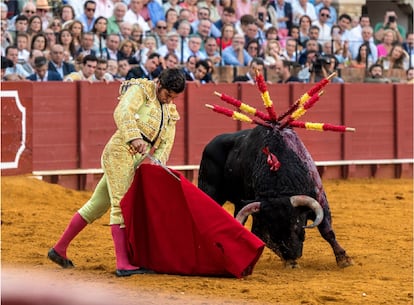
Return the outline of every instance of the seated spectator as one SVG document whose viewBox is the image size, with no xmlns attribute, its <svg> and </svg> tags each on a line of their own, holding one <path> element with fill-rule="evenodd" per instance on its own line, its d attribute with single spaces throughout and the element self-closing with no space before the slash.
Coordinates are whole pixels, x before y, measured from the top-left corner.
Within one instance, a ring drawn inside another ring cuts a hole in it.
<svg viewBox="0 0 414 305">
<path fill-rule="evenodd" d="M 167 26 L 166 21 L 162 20 L 159 20 L 153 29 L 151 34 L 156 40 L 156 47 L 157 49 L 164 45 L 165 45 L 167 38 Z"/>
<path fill-rule="evenodd" d="M 215 83 L 215 81 L 213 79 L 214 69 L 214 65 L 213 61 L 209 58 L 205 59 L 205 60 L 207 63 L 209 67 L 209 68 L 205 77 L 201 80 L 205 83 Z"/>
<path fill-rule="evenodd" d="M 184 59 L 188 58 L 188 56 L 193 55 L 191 56 L 196 56 L 197 60 L 205 59 L 206 58 L 206 54 L 202 51 L 202 44 L 203 42 L 201 37 L 197 35 L 194 34 L 189 37 L 188 47 L 184 50 Z"/>
<path fill-rule="evenodd" d="M 391 50 L 396 40 L 396 35 L 394 31 L 390 29 L 388 29 L 384 31 L 384 33 L 383 38 L 381 43 L 377 45 L 377 54 L 378 58 L 380 58 L 388 55 L 388 54 Z"/>
<path fill-rule="evenodd" d="M 121 77 L 118 72 L 119 66 L 118 67 L 118 62 L 117 60 L 109 59 L 108 62 L 108 67 L 107 72 L 110 73 L 114 80 L 120 80 L 121 78 Z"/>
<path fill-rule="evenodd" d="M 178 11 L 172 8 L 165 10 L 165 19 L 167 26 L 167 33 L 175 29 L 174 26 L 176 23 L 178 19 L 178 15 L 179 9 Z M 176 0 L 171 0 L 174 1 L 178 3 L 178 1 Z M 166 2 L 165 4 L 167 4 Z"/>
<path fill-rule="evenodd" d="M 403 47 L 405 51 L 406 51 L 408 55 L 410 60 L 409 62 L 411 67 L 413 67 L 414 65 L 414 33 L 410 32 L 408 34 L 407 32 L 406 38 L 403 44 Z"/>
<path fill-rule="evenodd" d="M 18 61 L 21 65 L 22 64 L 28 61 L 30 53 L 29 48 L 29 43 L 30 39 L 28 34 L 26 33 L 20 32 L 22 33 L 17 33 L 16 39 L 16 43 L 18 50 Z"/>
<path fill-rule="evenodd" d="M 74 20 L 76 15 L 74 10 L 72 6 L 68 4 L 65 4 L 61 6 L 59 15 L 61 23 L 64 24 L 73 20 Z"/>
<path fill-rule="evenodd" d="M 192 56 L 189 56 L 186 62 L 184 67 L 182 69 L 183 72 L 187 81 L 194 81 L 195 79 L 195 69 L 197 61 L 197 59 L 195 56 L 191 55 Z"/>
<path fill-rule="evenodd" d="M 106 46 L 107 28 L 107 19 L 104 17 L 100 16 L 95 19 L 95 21 L 92 29 L 93 37 L 93 50 L 95 50 L 95 55 L 98 57 L 103 57 L 104 55 L 105 50 Z"/>
<path fill-rule="evenodd" d="M 318 3 L 319 4 L 314 3 L 316 12 L 319 12 L 322 7 L 325 7 L 329 9 L 329 15 L 330 15 L 326 23 L 327 23 L 327 25 L 331 27 L 335 24 L 337 23 L 337 10 L 332 5 L 332 0 L 323 0 Z"/>
<path fill-rule="evenodd" d="M 41 82 L 48 81 L 61 81 L 63 80 L 59 73 L 54 71 L 48 70 L 48 62 L 46 58 L 47 57 L 41 56 L 34 59 L 34 67 L 35 73 L 29 75 L 26 79 L 33 81 Z"/>
<path fill-rule="evenodd" d="M 221 30 L 221 37 L 217 38 L 216 39 L 218 45 L 221 51 L 232 45 L 232 41 L 235 34 L 235 29 L 233 25 L 231 24 L 224 24 Z"/>
<path fill-rule="evenodd" d="M 372 64 L 374 65 L 370 66 L 368 73 L 368 75 L 365 79 L 364 82 L 373 83 L 390 83 L 391 81 L 383 76 L 383 66 L 380 64 Z"/>
<path fill-rule="evenodd" d="M 86 32 L 82 34 L 81 40 L 81 44 L 80 46 L 76 52 L 76 56 L 77 58 L 80 54 L 83 58 L 83 56 L 90 55 L 96 56 L 96 52 L 93 48 L 94 44 L 94 33 L 90 32 Z"/>
<path fill-rule="evenodd" d="M 77 72 L 73 72 L 65 76 L 64 81 L 69 81 L 69 82 L 85 80 L 93 81 L 93 77 L 97 66 L 97 62 L 98 60 L 96 56 L 89 54 L 91 55 L 87 55 L 82 58 L 82 62 L 81 69 Z"/>
<path fill-rule="evenodd" d="M 326 42 L 331 40 L 331 26 L 329 26 L 327 22 L 330 17 L 330 12 L 329 8 L 325 7 L 323 7 L 317 12 L 318 14 L 318 20 L 313 22 L 312 24 L 313 26 L 317 26 L 319 30 L 318 37 L 318 41 L 321 45 Z"/>
<path fill-rule="evenodd" d="M 194 79 L 193 81 L 197 84 L 204 84 L 208 82 L 212 81 L 211 78 L 205 78 L 208 73 L 210 69 L 209 65 L 207 61 L 208 60 L 201 60 L 197 61 L 194 74 Z"/>
<path fill-rule="evenodd" d="M 254 40 L 250 40 L 247 44 L 246 49 L 251 58 L 258 57 L 262 57 L 262 54 L 259 42 L 257 39 L 252 39 Z"/>
<path fill-rule="evenodd" d="M 29 73 L 23 68 L 21 64 L 18 63 L 18 50 L 16 46 L 8 46 L 5 50 L 5 57 L 13 63 L 13 66 L 7 68 L 5 72 L 5 76 L 9 75 L 10 74 L 15 74 L 24 79 L 28 76 L 29 76 Z"/>
<path fill-rule="evenodd" d="M 31 42 L 31 46 L 30 48 L 31 50 L 36 49 L 41 51 L 44 52 L 48 50 L 48 41 L 46 35 L 43 33 L 38 33 L 33 36 Z"/>
<path fill-rule="evenodd" d="M 310 39 L 309 34 L 310 29 L 311 25 L 311 19 L 309 16 L 305 15 L 304 15 L 300 17 L 299 22 L 299 31 L 298 36 L 299 42 L 304 48 L 305 46 L 307 41 Z"/>
<path fill-rule="evenodd" d="M 396 44 L 398 45 L 394 45 L 388 55 L 379 59 L 377 63 L 381 64 L 382 65 L 384 70 L 397 69 L 402 69 L 407 70 L 409 66 L 409 60 L 408 55 L 403 48 L 401 44 Z"/>
<path fill-rule="evenodd" d="M 126 13 L 128 8 L 126 4 L 122 2 L 118 2 L 114 4 L 113 13 L 113 15 L 108 18 L 107 33 L 110 34 L 114 33 L 117 34 L 120 32 L 120 26 L 123 21 L 124 21 L 124 17 Z"/>
<path fill-rule="evenodd" d="M 119 59 L 127 59 L 129 63 L 133 65 L 135 64 L 139 64 L 139 62 L 136 57 L 135 55 L 137 50 L 135 44 L 132 40 L 128 39 L 124 39 L 120 44 L 119 51 Z"/>
<path fill-rule="evenodd" d="M 217 43 L 216 38 L 212 37 L 208 37 L 205 43 L 205 52 L 207 56 L 207 58 L 211 60 L 213 64 L 214 65 L 218 66 L 221 62 L 221 58 Z"/>
<path fill-rule="evenodd" d="M 266 48 L 264 54 L 264 62 L 267 67 L 275 67 L 276 61 L 280 59 L 281 57 L 281 49 L 279 41 L 275 40 L 269 40 L 266 45 Z"/>
<path fill-rule="evenodd" d="M 414 84 L 414 67 L 409 67 L 411 68 L 407 69 L 406 74 L 406 82 L 409 84 Z"/>
<path fill-rule="evenodd" d="M 55 44 L 52 48 L 50 54 L 50 60 L 48 64 L 48 69 L 51 71 L 59 73 L 59 74 L 62 78 L 62 79 L 67 75 L 73 72 L 77 72 L 75 70 L 75 66 L 71 63 L 64 61 L 64 50 L 63 46 L 59 44 Z"/>
<path fill-rule="evenodd" d="M 288 38 L 286 41 L 284 50 L 283 48 L 281 52 L 281 57 L 285 60 L 287 60 L 291 62 L 295 62 L 298 61 L 299 57 L 299 53 L 300 55 L 298 48 L 297 40 L 292 38 Z"/>
<path fill-rule="evenodd" d="M 133 27 L 133 23 L 125 21 L 120 24 L 120 32 L 118 33 L 119 37 L 120 35 L 121 41 L 129 39 L 131 39 L 131 35 Z"/>
<path fill-rule="evenodd" d="M 384 20 L 383 22 L 379 22 L 375 25 L 374 30 L 374 35 L 376 43 L 380 43 L 381 42 L 383 38 L 384 32 L 386 29 L 390 29 L 394 31 L 396 35 L 398 43 L 403 43 L 404 38 L 406 35 L 406 31 L 403 25 L 398 24 L 398 17 L 394 10 L 387 10 L 384 16 Z"/>
<path fill-rule="evenodd" d="M 278 83 L 300 82 L 300 79 L 297 77 L 292 75 L 291 71 L 293 66 L 291 61 L 284 60 L 278 59 L 275 63 L 275 71 L 278 78 Z"/>
<path fill-rule="evenodd" d="M 81 22 L 77 20 L 74 20 L 67 25 L 67 29 L 71 32 L 73 39 L 74 44 L 77 51 L 81 46 L 81 42 L 83 34 L 83 26 Z M 77 55 L 78 54 L 75 54 L 75 58 Z"/>
<path fill-rule="evenodd" d="M 127 59 L 120 59 L 118 62 L 118 68 L 119 80 L 126 80 L 126 77 L 128 73 L 131 69 L 131 65 L 129 63 Z"/>
<path fill-rule="evenodd" d="M 117 34 L 113 33 L 108 35 L 106 41 L 106 47 L 104 51 L 105 56 L 103 57 L 108 59 L 116 60 L 116 61 L 122 57 L 122 55 L 120 51 L 119 52 L 120 44 L 120 38 Z"/>
<path fill-rule="evenodd" d="M 255 84 L 256 71 L 257 71 L 261 74 L 264 75 L 264 62 L 262 58 L 253 58 L 250 63 L 249 66 L 249 70 L 246 74 L 242 75 L 238 75 L 234 77 L 233 82 L 233 83 L 238 82 L 243 82 L 253 84 Z"/>
<path fill-rule="evenodd" d="M 113 81 L 114 81 L 114 78 L 111 73 L 108 72 L 108 61 L 105 59 L 100 58 L 99 60 L 98 58 L 96 69 L 94 74 L 92 78 L 93 81 L 102 81 L 106 83 Z"/>
<path fill-rule="evenodd" d="M 95 15 L 96 7 L 96 2 L 92 0 L 87 0 L 84 2 L 83 9 L 83 13 L 76 18 L 78 20 L 82 23 L 84 31 L 87 32 L 91 32 L 96 19 Z"/>
<path fill-rule="evenodd" d="M 223 49 L 222 56 L 224 65 L 243 66 L 248 66 L 252 58 L 244 48 L 245 40 L 243 35 L 241 34 L 235 34 L 235 35 L 232 41 L 232 45 L 224 50 Z"/>
<path fill-rule="evenodd" d="M 362 44 L 359 48 L 358 53 L 355 59 L 352 59 L 350 65 L 351 68 L 364 68 L 364 69 L 368 68 L 371 63 L 372 65 L 372 63 L 368 61 L 368 56 L 370 52 L 370 49 L 368 45 L 366 44 Z"/>
<path fill-rule="evenodd" d="M 153 53 L 148 56 L 148 57 L 144 64 L 143 62 L 138 66 L 131 69 L 128 73 L 126 77 L 127 80 L 131 79 L 144 78 L 151 80 L 154 78 L 153 72 L 156 70 L 160 63 L 160 55 L 157 53 Z"/>
<path fill-rule="evenodd" d="M 57 43 L 63 46 L 64 50 L 68 52 L 70 57 L 69 61 L 73 63 L 75 56 L 76 58 L 76 48 L 73 37 L 72 33 L 68 29 L 64 29 L 58 33 Z"/>
</svg>

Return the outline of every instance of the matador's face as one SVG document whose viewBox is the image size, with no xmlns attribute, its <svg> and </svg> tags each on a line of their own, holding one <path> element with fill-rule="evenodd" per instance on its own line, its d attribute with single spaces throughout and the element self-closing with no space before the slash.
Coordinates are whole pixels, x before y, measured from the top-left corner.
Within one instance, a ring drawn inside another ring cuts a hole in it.
<svg viewBox="0 0 414 305">
<path fill-rule="evenodd" d="M 157 99 L 162 103 L 163 103 L 167 104 L 172 102 L 172 101 L 180 94 L 173 91 L 163 88 L 158 82 L 157 87 Z"/>
</svg>

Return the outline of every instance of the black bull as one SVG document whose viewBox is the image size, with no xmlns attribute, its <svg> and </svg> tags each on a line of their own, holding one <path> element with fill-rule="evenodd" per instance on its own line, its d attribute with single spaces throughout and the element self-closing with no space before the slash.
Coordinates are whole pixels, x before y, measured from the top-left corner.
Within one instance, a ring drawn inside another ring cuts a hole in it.
<svg viewBox="0 0 414 305">
<path fill-rule="evenodd" d="M 305 239 L 305 227 L 309 219 L 315 220 L 321 236 L 330 244 L 334 252 L 337 263 L 341 268 L 352 264 L 352 260 L 338 243 L 331 225 L 331 215 L 325 192 L 317 169 L 309 153 L 295 132 L 289 128 L 279 130 L 277 126 L 273 129 L 261 126 L 255 128 L 217 136 L 205 147 L 201 161 L 198 182 L 199 188 L 205 192 L 221 205 L 228 201 L 234 203 L 236 216 L 244 207 L 251 206 L 250 202 L 255 202 L 257 210 L 249 211 L 253 214 L 252 232 L 264 241 L 269 248 L 282 258 L 287 266 L 296 267 L 296 260 L 302 256 L 303 243 Z M 320 220 L 316 220 L 315 209 L 294 205 L 292 198 L 298 198 L 297 194 L 308 196 L 319 202 L 323 215 Z M 262 151 L 263 147 L 268 147 L 271 153 L 277 157 L 281 165 L 279 169 L 272 172 L 267 162 L 267 157 Z"/>
</svg>

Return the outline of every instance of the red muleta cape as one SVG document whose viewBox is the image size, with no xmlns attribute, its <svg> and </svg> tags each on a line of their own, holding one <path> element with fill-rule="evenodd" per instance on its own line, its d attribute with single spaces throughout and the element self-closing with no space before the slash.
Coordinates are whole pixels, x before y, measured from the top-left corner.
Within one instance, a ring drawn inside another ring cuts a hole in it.
<svg viewBox="0 0 414 305">
<path fill-rule="evenodd" d="M 206 194 L 195 186 L 177 171 L 172 171 L 181 178 L 180 182 L 158 165 L 142 164 L 137 170 L 132 185 L 121 202 L 121 206 L 125 222 L 128 245 L 128 253 L 132 264 L 151 269 L 158 273 L 185 275 L 232 276 L 239 278 L 251 274 L 256 263 L 264 249 L 264 243 L 237 221 L 224 209 Z"/>
</svg>

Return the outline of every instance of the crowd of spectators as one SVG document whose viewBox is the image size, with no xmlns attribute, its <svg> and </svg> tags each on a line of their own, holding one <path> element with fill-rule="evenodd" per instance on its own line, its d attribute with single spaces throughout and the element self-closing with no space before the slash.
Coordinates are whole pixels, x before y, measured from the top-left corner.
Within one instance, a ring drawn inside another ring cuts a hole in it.
<svg viewBox="0 0 414 305">
<path fill-rule="evenodd" d="M 164 68 L 181 67 L 188 80 L 201 84 L 213 82 L 212 74 L 217 66 L 251 67 L 245 75 L 235 75 L 234 81 L 253 81 L 252 72 L 258 68 L 274 71 L 280 82 L 315 82 L 337 70 L 349 68 L 363 68 L 372 80 L 372 70 L 380 69 L 383 78 L 388 70 L 399 69 L 406 71 L 407 80 L 411 82 L 414 63 L 414 33 L 407 31 L 400 23 L 394 10 L 385 11 L 383 21 L 373 25 L 368 15 L 358 16 L 357 21 L 346 13 L 338 15 L 330 0 L 99 0 L 62 0 L 52 7 L 47 0 L 1 1 L 1 80 L 64 81 L 84 80 L 105 82 L 135 78 L 156 79 Z M 339 76 L 333 82 L 344 82 Z"/>
</svg>

